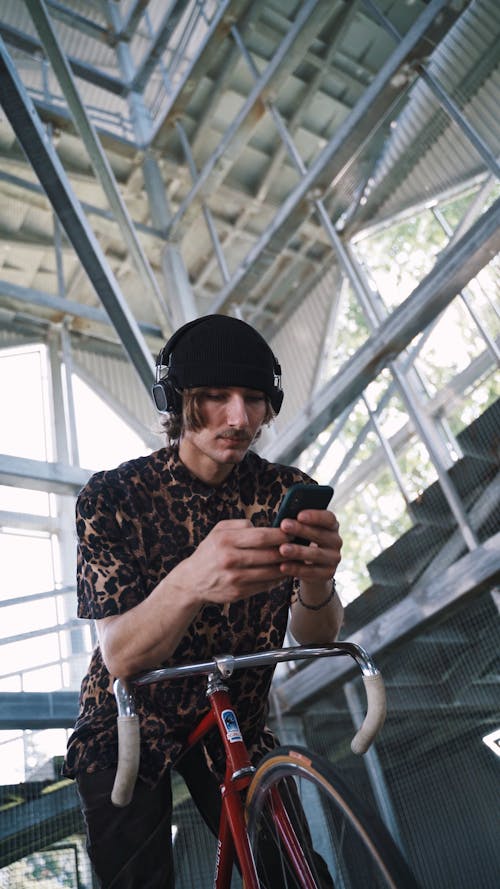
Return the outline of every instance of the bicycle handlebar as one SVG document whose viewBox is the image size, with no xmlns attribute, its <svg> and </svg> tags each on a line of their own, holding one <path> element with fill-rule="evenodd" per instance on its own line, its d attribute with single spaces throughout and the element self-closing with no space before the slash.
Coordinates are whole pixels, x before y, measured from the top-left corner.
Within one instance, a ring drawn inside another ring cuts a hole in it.
<svg viewBox="0 0 500 889">
<path fill-rule="evenodd" d="M 355 643 L 337 642 L 321 646 L 300 646 L 240 655 L 226 655 L 216 656 L 209 661 L 158 669 L 135 676 L 128 683 L 116 678 L 114 685 L 114 690 L 118 711 L 118 766 L 111 798 L 114 805 L 124 807 L 130 803 L 138 774 L 140 753 L 140 737 L 139 718 L 135 711 L 133 687 L 188 676 L 220 674 L 223 679 L 229 677 L 234 670 L 280 663 L 287 661 L 322 657 L 351 656 L 361 669 L 367 701 L 366 715 L 361 726 L 352 740 L 351 747 L 354 754 L 362 754 L 366 752 L 384 723 L 386 712 L 385 688 L 382 677 L 367 652 Z"/>
</svg>

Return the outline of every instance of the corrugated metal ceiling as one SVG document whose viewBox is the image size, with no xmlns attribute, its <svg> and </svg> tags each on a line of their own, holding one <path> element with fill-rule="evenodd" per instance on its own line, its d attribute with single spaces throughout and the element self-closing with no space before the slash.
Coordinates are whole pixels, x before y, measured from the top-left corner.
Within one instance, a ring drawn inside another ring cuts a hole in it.
<svg viewBox="0 0 500 889">
<path fill-rule="evenodd" d="M 498 101 L 500 15 L 497 0 L 443 3 L 439 13 L 421 0 L 346 3 L 340 0 L 248 2 L 173 3 L 167 10 L 162 0 L 113 4 L 114 17 L 105 18 L 105 5 L 71 0 L 60 3 L 46 1 L 46 8 L 62 49 L 71 63 L 80 97 L 98 133 L 142 249 L 155 277 L 163 282 L 165 249 L 173 244 L 182 255 L 197 312 L 237 311 L 278 340 L 301 305 L 308 324 L 313 354 L 319 350 L 328 306 L 315 302 L 316 284 L 339 263 L 328 232 L 319 222 L 314 201 L 320 197 L 335 229 L 346 237 L 470 180 L 480 183 L 491 174 L 487 161 L 442 107 L 420 75 L 422 68 L 439 83 L 494 159 L 500 152 Z M 84 308 L 99 309 L 99 299 L 72 247 L 63 239 L 63 294 L 53 250 L 53 213 L 5 118 L 0 124 L 0 232 L 3 242 L 0 254 L 0 299 L 10 318 L 57 323 L 63 318 L 77 337 L 93 337 L 93 345 L 117 340 L 113 328 Z M 79 199 L 132 315 L 140 322 L 153 353 L 170 330 L 175 312 L 167 280 L 165 300 L 173 314 L 169 318 L 143 285 L 82 140 L 77 132 L 25 2 L 0 0 L 0 31 L 20 78 L 49 130 L 75 196 Z M 413 31 L 427 14 L 429 27 L 378 95 L 373 90 L 401 45 L 390 29 L 410 44 Z M 152 213 L 145 166 L 147 156 L 156 162 L 166 195 L 163 220 Z M 311 367 L 293 381 L 299 400 L 315 378 Z M 299 160 L 295 162 L 279 136 L 281 120 Z M 317 167 L 319 171 L 310 188 L 301 191 L 306 175 Z M 55 299 L 64 296 L 74 309 L 65 316 Z M 337 140 L 338 147 L 324 167 L 321 160 Z M 217 235 L 222 262 L 210 234 L 210 224 Z M 183 139 L 191 145 L 192 158 L 186 158 Z M 194 192 L 192 176 L 203 177 Z M 204 15 L 193 19 L 194 7 Z"/>
</svg>

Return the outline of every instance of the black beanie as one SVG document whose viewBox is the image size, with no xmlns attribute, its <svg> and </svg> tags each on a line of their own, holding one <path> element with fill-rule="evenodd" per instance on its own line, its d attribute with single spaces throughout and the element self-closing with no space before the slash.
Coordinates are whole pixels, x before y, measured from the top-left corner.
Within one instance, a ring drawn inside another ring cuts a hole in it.
<svg viewBox="0 0 500 889">
<path fill-rule="evenodd" d="M 283 398 L 281 387 L 281 369 L 270 348 L 261 335 L 247 323 L 233 317 L 217 314 L 212 314 L 197 319 L 184 325 L 178 329 L 163 350 L 163 363 L 169 363 L 168 376 L 180 390 L 202 386 L 225 387 L 231 386 L 250 388 L 264 392 L 269 398 L 275 414 L 279 412 Z"/>
</svg>

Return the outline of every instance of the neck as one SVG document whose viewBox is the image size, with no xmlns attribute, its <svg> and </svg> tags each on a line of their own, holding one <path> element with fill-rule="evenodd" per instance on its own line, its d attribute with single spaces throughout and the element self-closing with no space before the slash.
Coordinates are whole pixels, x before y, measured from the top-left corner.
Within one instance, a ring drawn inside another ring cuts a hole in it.
<svg viewBox="0 0 500 889">
<path fill-rule="evenodd" d="M 181 438 L 178 450 L 180 459 L 184 466 L 197 478 L 201 481 L 210 486 L 216 487 L 221 485 L 228 477 L 234 469 L 235 463 L 228 463 L 221 464 L 206 456 L 197 452 L 193 452 L 186 441 Z"/>
</svg>

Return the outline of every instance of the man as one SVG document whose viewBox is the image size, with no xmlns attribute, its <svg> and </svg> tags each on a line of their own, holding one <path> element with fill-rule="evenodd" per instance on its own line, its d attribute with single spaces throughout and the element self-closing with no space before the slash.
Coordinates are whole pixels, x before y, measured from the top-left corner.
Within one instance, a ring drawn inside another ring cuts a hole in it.
<svg viewBox="0 0 500 889">
<path fill-rule="evenodd" d="M 268 463 L 249 449 L 264 425 L 279 411 L 283 397 L 279 366 L 265 340 L 248 324 L 225 315 L 208 315 L 178 329 L 159 355 L 154 393 L 156 405 L 167 417 L 168 447 L 92 477 L 77 501 L 79 617 L 95 619 L 99 643 L 82 686 L 80 714 L 68 745 L 64 774 L 76 778 L 87 828 L 89 853 L 103 886 L 118 889 L 162 889 L 173 885 L 169 844 L 171 817 L 170 767 L 176 763 L 188 732 L 208 709 L 202 680 L 192 679 L 140 688 L 139 703 L 142 745 L 140 775 L 132 802 L 123 810 L 114 809 L 109 800 L 116 766 L 116 711 L 112 690 L 113 680 L 163 665 L 206 659 L 216 653 L 239 653 L 282 646 L 289 613 L 290 629 L 297 642 L 322 643 L 334 640 L 343 616 L 332 577 L 340 560 L 341 541 L 335 516 L 330 511 L 308 510 L 272 529 L 272 521 L 284 493 L 295 482 L 311 481 L 297 469 Z M 272 669 L 241 671 L 229 681 L 244 739 L 255 762 L 276 743 L 265 724 Z M 209 737 L 206 743 L 183 759 L 179 767 L 202 814 L 213 831 L 217 829 L 220 802 L 217 777 L 224 771 L 218 739 Z M 297 535 L 311 542 L 307 547 L 290 542 Z"/>
</svg>

